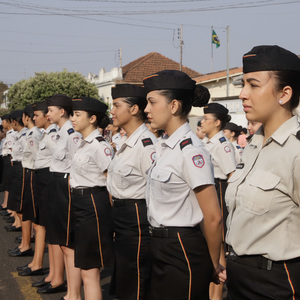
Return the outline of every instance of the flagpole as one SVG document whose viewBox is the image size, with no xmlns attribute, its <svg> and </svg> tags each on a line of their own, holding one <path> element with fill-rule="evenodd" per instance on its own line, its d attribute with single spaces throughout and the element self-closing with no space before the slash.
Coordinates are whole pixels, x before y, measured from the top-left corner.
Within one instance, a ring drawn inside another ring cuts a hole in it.
<svg viewBox="0 0 300 300">
<path fill-rule="evenodd" d="M 213 26 L 211 26 L 211 74 L 213 71 L 213 44 L 212 40 L 213 32 Z"/>
<path fill-rule="evenodd" d="M 226 95 L 228 98 L 229 94 L 229 26 L 226 27 L 227 33 L 227 77 L 226 82 L 227 86 Z"/>
</svg>

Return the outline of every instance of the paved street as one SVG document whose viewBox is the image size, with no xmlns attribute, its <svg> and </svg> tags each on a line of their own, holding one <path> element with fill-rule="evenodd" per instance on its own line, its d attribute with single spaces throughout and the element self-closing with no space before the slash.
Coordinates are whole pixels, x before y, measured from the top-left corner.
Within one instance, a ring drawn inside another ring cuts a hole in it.
<svg viewBox="0 0 300 300">
<path fill-rule="evenodd" d="M 41 280 L 43 276 L 22 277 L 18 276 L 17 267 L 24 265 L 31 261 L 32 257 L 10 257 L 7 252 L 8 249 L 16 248 L 17 244 L 14 239 L 22 234 L 19 232 L 8 232 L 4 229 L 4 225 L 8 225 L 1 215 L 0 220 L 0 300 L 58 300 L 66 294 L 64 293 L 60 293 L 49 295 L 44 295 L 42 296 L 36 293 L 36 288 L 31 287 L 32 282 Z M 103 295 L 103 300 L 111 300 L 114 298 L 108 295 L 109 285 L 111 276 L 108 276 L 102 279 Z M 44 260 L 44 267 L 48 267 L 48 255 L 46 252 Z M 0 193 L 0 203 L 3 203 L 3 193 Z M 34 249 L 34 244 L 32 244 L 32 245 Z"/>
</svg>

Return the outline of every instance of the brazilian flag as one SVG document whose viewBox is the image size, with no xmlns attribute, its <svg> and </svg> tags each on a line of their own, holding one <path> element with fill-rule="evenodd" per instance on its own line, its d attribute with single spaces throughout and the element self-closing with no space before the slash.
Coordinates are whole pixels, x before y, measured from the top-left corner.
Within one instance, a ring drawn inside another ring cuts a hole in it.
<svg viewBox="0 0 300 300">
<path fill-rule="evenodd" d="M 220 41 L 215 31 L 213 29 L 212 31 L 212 44 L 215 44 L 216 46 L 217 49 L 220 45 Z"/>
</svg>

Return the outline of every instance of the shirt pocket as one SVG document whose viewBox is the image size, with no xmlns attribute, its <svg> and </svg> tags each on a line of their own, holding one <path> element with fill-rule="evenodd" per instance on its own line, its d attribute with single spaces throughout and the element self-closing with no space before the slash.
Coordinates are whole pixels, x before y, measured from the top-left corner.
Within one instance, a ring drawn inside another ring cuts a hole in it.
<svg viewBox="0 0 300 300">
<path fill-rule="evenodd" d="M 126 166 L 121 169 L 117 170 L 114 174 L 116 186 L 119 188 L 124 189 L 129 187 L 131 179 L 131 177 L 133 169 L 132 167 Z"/>
<path fill-rule="evenodd" d="M 276 192 L 276 186 L 280 183 L 281 179 L 280 177 L 276 175 L 266 171 L 260 170 L 255 170 L 249 177 L 247 181 L 246 187 L 243 191 L 244 196 L 241 200 L 241 206 L 245 211 L 255 215 L 262 215 L 268 212 L 270 208 L 274 195 Z"/>
<path fill-rule="evenodd" d="M 85 174 L 92 173 L 93 171 L 93 167 L 91 163 L 91 158 L 89 157 L 84 157 L 82 158 L 78 158 L 76 162 L 78 172 L 82 173 L 80 174 Z"/>
<path fill-rule="evenodd" d="M 53 154 L 53 155 L 56 160 L 63 161 L 66 157 L 66 152 L 64 151 L 60 151 Z"/>
<path fill-rule="evenodd" d="M 172 172 L 157 168 L 153 168 L 150 177 L 151 175 L 151 197 L 156 200 L 171 200 L 173 190 L 170 183 Z"/>
<path fill-rule="evenodd" d="M 44 150 L 46 148 L 46 144 L 44 142 L 40 142 L 38 147 L 40 151 L 41 150 Z"/>
</svg>

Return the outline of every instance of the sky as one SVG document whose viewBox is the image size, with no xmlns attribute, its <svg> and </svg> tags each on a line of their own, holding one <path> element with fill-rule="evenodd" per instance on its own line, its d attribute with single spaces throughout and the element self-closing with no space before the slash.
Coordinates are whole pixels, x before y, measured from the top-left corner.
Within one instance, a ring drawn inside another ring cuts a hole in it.
<svg viewBox="0 0 300 300">
<path fill-rule="evenodd" d="M 227 66 L 227 48 L 230 68 L 242 66 L 242 55 L 257 45 L 279 45 L 299 55 L 300 51 L 299 25 L 300 1 L 280 0 L 131 0 L 28 0 L 20 1 L 10 0 L 0 2 L 0 81 L 10 85 L 33 76 L 37 72 L 53 72 L 65 70 L 76 71 L 87 77 L 89 72 L 97 75 L 102 67 L 107 71 L 120 66 L 120 49 L 122 49 L 122 66 L 151 52 L 157 52 L 178 62 L 180 61 L 180 49 L 179 30 L 182 24 L 183 50 L 183 65 L 203 74 L 224 70 Z M 219 48 L 211 44 L 211 29 L 212 25 L 221 43 Z M 213 52 L 213 65 L 211 58 Z"/>
</svg>

